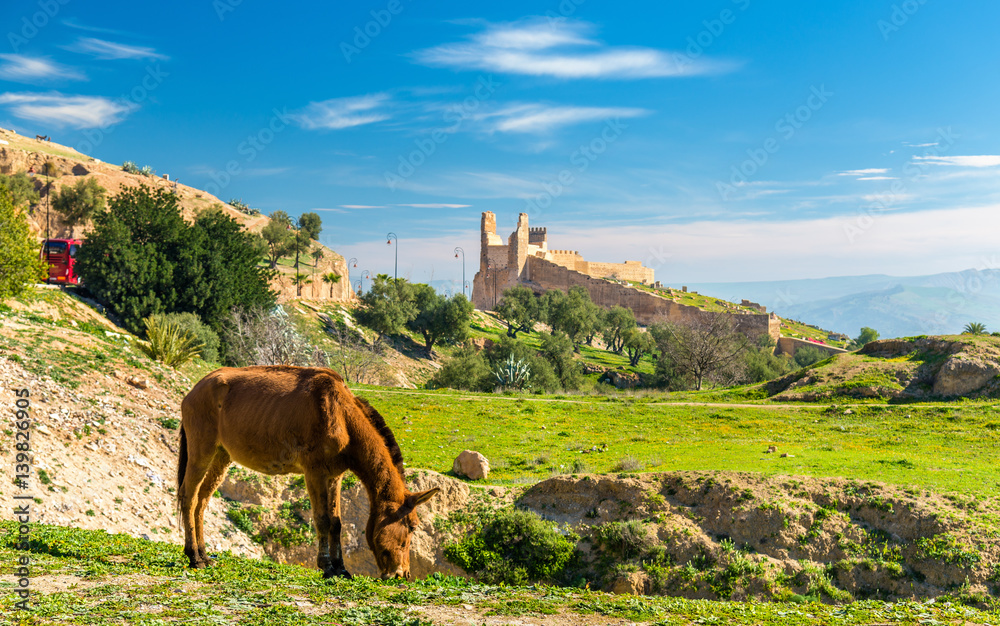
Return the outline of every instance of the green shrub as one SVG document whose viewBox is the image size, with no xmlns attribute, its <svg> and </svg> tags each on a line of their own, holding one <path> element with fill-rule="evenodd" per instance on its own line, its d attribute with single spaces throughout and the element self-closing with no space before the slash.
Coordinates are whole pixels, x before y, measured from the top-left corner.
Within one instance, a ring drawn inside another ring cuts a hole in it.
<svg viewBox="0 0 1000 626">
<path fill-rule="evenodd" d="M 640 556 L 650 549 L 652 541 L 644 523 L 640 520 L 631 520 L 629 521 L 614 521 L 595 527 L 593 533 L 594 538 L 598 545 L 624 560 L 635 558 Z"/>
<path fill-rule="evenodd" d="M 218 334 L 202 321 L 200 317 L 193 313 L 172 313 L 164 315 L 155 315 L 159 324 L 171 324 L 177 326 L 180 331 L 185 332 L 202 344 L 199 357 L 208 362 L 219 363 L 219 353 L 220 339 Z"/>
<path fill-rule="evenodd" d="M 505 509 L 486 514 L 480 520 L 482 525 L 459 542 L 447 544 L 444 551 L 446 559 L 492 584 L 522 585 L 531 582 L 554 581 L 558 579 L 574 555 L 579 536 L 572 532 L 561 533 L 555 523 L 543 520 L 536 514 L 526 510 Z"/>
<path fill-rule="evenodd" d="M 493 389 L 492 374 L 482 354 L 470 347 L 461 349 L 457 354 L 447 361 L 431 380 L 432 384 L 438 387 L 443 387 L 473 391 L 488 391 Z"/>
<path fill-rule="evenodd" d="M 183 331 L 173 324 L 159 322 L 156 317 L 151 316 L 144 319 L 148 343 L 140 344 L 140 349 L 152 359 L 160 361 L 171 367 L 178 367 L 200 354 L 201 344 L 187 332 Z"/>
</svg>

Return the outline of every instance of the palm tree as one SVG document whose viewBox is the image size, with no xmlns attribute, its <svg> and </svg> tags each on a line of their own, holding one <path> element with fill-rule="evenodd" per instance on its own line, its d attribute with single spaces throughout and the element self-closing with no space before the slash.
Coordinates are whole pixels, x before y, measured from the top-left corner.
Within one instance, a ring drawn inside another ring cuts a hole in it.
<svg viewBox="0 0 1000 626">
<path fill-rule="evenodd" d="M 977 322 L 973 322 L 968 324 L 964 327 L 963 334 L 979 335 L 986 333 L 986 326 L 982 323 Z"/>
<path fill-rule="evenodd" d="M 340 282 L 341 276 L 335 272 L 330 272 L 322 275 L 322 281 L 330 285 L 330 298 L 333 299 L 333 291 L 334 285 Z"/>
<path fill-rule="evenodd" d="M 297 297 L 301 297 L 302 286 L 312 283 L 312 279 L 311 279 L 305 274 L 300 273 L 296 273 L 292 279 L 293 284 L 297 286 Z"/>
<path fill-rule="evenodd" d="M 311 255 L 314 260 L 314 267 L 317 266 L 319 261 L 324 257 L 324 253 L 322 247 L 317 247 L 312 251 Z"/>
</svg>

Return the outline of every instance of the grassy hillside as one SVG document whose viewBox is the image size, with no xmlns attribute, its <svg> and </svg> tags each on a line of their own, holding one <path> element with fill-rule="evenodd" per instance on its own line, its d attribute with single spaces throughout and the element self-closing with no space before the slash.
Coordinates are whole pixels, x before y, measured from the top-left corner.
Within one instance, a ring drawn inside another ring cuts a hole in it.
<svg viewBox="0 0 1000 626">
<path fill-rule="evenodd" d="M 1000 616 L 947 601 L 889 603 L 869 600 L 842 607 L 817 603 L 732 603 L 657 597 L 614 596 L 606 593 L 541 586 L 522 588 L 496 587 L 449 577 L 432 577 L 416 582 L 379 581 L 366 578 L 323 580 L 317 571 L 221 554 L 215 567 L 196 571 L 181 567 L 185 559 L 179 546 L 93 531 L 34 525 L 29 554 L 33 562 L 32 612 L 15 613 L 11 565 L 24 553 L 13 549 L 16 525 L 4 521 L 0 525 L 0 573 L 6 578 L 0 582 L 0 624 L 163 624 L 167 623 L 318 624 L 421 626 L 432 624 L 508 623 L 595 624 L 647 623 L 661 625 L 712 624 L 874 624 L 878 623 L 923 624 L 998 624 Z"/>
</svg>

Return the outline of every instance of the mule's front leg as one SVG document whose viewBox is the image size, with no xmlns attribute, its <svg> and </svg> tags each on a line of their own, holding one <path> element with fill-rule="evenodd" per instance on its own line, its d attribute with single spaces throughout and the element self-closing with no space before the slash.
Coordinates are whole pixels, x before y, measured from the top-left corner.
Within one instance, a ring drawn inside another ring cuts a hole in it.
<svg viewBox="0 0 1000 626">
<path fill-rule="evenodd" d="M 330 494 L 330 527 L 329 536 L 331 573 L 325 577 L 337 576 L 351 578 L 351 574 L 346 570 L 343 560 L 341 537 L 341 521 L 340 502 L 342 474 L 331 481 Z"/>
<path fill-rule="evenodd" d="M 323 473 L 307 474 L 305 475 L 307 488 L 313 511 L 318 543 L 317 560 L 317 566 L 323 573 L 324 578 L 344 575 L 342 560 L 338 571 L 331 558 L 329 541 L 331 528 L 329 493 L 331 480 L 327 474 Z"/>
</svg>

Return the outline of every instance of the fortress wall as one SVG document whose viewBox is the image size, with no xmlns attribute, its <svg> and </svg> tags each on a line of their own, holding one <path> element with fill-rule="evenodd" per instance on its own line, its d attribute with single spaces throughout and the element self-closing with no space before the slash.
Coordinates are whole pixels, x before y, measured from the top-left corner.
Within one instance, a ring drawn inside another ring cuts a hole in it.
<svg viewBox="0 0 1000 626">
<path fill-rule="evenodd" d="M 790 337 L 779 337 L 775 352 L 776 355 L 785 355 L 793 357 L 798 349 L 805 347 L 812 347 L 824 351 L 828 356 L 838 354 L 846 353 L 849 351 L 833 346 L 825 345 L 801 339 Z"/>
<path fill-rule="evenodd" d="M 721 313 L 703 311 L 697 307 L 682 305 L 652 293 L 595 278 L 537 257 L 530 257 L 528 261 L 528 278 L 537 290 L 558 289 L 567 292 L 571 287 L 580 286 L 588 290 L 592 300 L 603 308 L 622 306 L 632 310 L 638 323 L 645 326 L 655 323 L 664 322 L 693 325 L 702 322 L 708 316 L 720 315 Z M 734 319 L 738 329 L 750 336 L 768 334 L 777 339 L 779 335 L 779 322 L 767 315 L 735 315 Z"/>
<path fill-rule="evenodd" d="M 587 265 L 584 259 L 577 251 L 561 250 L 549 250 L 549 255 L 548 259 L 555 264 L 577 271 L 582 271 L 581 267 Z"/>
<path fill-rule="evenodd" d="M 503 268 L 507 267 L 509 258 L 509 247 L 505 245 L 501 245 L 499 246 L 489 246 L 487 250 L 486 257 L 491 266 L 495 268 Z"/>
<path fill-rule="evenodd" d="M 597 278 L 608 277 L 614 276 L 621 280 L 640 282 L 650 284 L 654 283 L 654 269 L 643 267 L 641 263 L 636 261 L 627 261 L 623 264 L 590 262 L 587 263 L 588 268 L 584 273 Z"/>
</svg>

